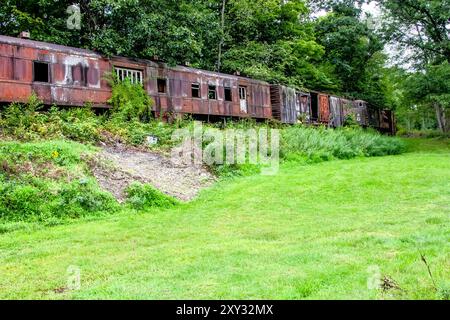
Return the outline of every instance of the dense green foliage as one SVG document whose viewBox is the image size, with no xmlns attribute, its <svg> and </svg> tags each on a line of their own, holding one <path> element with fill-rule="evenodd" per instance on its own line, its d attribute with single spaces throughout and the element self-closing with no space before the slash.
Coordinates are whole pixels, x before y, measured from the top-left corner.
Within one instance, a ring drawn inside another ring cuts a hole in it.
<svg viewBox="0 0 450 320">
<path fill-rule="evenodd" d="M 353 128 L 345 128 L 337 130 L 320 129 L 301 127 L 292 127 L 283 131 L 283 141 L 281 149 L 282 156 L 287 159 L 295 159 L 299 156 L 304 157 L 311 161 L 320 161 L 334 159 L 348 159 L 365 156 L 369 157 L 399 154 L 404 151 L 403 143 L 398 139 L 387 137 L 374 132 Z"/>
<path fill-rule="evenodd" d="M 160 191 L 149 185 L 143 185 L 139 183 L 134 183 L 128 187 L 127 192 L 127 203 L 133 208 L 140 210 L 147 210 L 154 207 L 163 208 L 168 208 L 172 207 L 177 204 L 177 201 L 173 198 L 164 194 Z"/>
<path fill-rule="evenodd" d="M 77 143 L 61 141 L 53 141 L 49 142 L 35 143 L 0 142 L 0 219 L 2 227 L 7 229 L 8 222 L 38 222 L 49 225 L 60 223 L 71 219 L 90 216 L 95 216 L 114 213 L 119 208 L 116 200 L 108 193 L 101 191 L 96 182 L 89 173 L 85 163 L 80 159 L 85 155 L 94 153 L 93 149 Z"/>
<path fill-rule="evenodd" d="M 400 61 L 406 60 L 410 66 L 407 73 L 394 69 L 391 81 L 394 87 L 397 82 L 397 95 L 404 98 L 397 101 L 401 124 L 408 130 L 421 129 L 419 130 L 437 129 L 446 134 L 450 131 L 450 89 L 449 84 L 450 70 L 449 66 L 450 60 L 450 39 L 449 24 L 450 0 L 396 0 L 392 1 L 378 0 L 385 12 L 383 21 L 385 37 L 398 47 L 401 54 Z"/>
</svg>

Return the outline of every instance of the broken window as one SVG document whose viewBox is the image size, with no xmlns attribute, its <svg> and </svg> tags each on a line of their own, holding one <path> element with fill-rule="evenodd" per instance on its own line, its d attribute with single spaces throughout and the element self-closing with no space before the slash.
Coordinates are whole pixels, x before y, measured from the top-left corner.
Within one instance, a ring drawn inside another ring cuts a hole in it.
<svg viewBox="0 0 450 320">
<path fill-rule="evenodd" d="M 208 88 L 208 98 L 211 100 L 215 100 L 217 99 L 216 86 L 214 85 L 209 85 Z"/>
<path fill-rule="evenodd" d="M 225 87 L 224 90 L 225 101 L 229 101 L 229 102 L 233 101 L 232 98 L 232 89 L 229 87 Z"/>
<path fill-rule="evenodd" d="M 194 83 L 191 85 L 192 97 L 193 98 L 201 98 L 200 84 L 196 83 Z"/>
<path fill-rule="evenodd" d="M 167 91 L 167 80 L 165 79 L 159 78 L 158 80 L 157 78 L 157 83 L 158 93 L 166 93 Z"/>
<path fill-rule="evenodd" d="M 117 76 L 120 81 L 124 81 L 126 78 L 130 79 L 131 83 L 136 84 L 138 83 L 143 84 L 143 73 L 141 70 L 137 70 L 124 68 L 115 67 L 115 71 Z"/>
<path fill-rule="evenodd" d="M 49 83 L 49 65 L 48 63 L 35 61 L 33 65 L 34 76 L 33 79 L 36 82 L 40 82 Z"/>
<path fill-rule="evenodd" d="M 247 91 L 246 87 L 239 87 L 239 92 L 240 100 L 247 100 Z"/>
</svg>

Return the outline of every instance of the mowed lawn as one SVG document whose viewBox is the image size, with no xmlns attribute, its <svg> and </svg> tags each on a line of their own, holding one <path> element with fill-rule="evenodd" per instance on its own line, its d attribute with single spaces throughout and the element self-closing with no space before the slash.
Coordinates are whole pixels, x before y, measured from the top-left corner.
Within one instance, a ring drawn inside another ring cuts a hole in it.
<svg viewBox="0 0 450 320">
<path fill-rule="evenodd" d="M 438 299 L 448 297 L 450 289 L 450 149 L 448 141 L 424 140 L 409 140 L 410 152 L 400 156 L 328 162 L 309 166 L 284 165 L 277 176 L 254 176 L 221 183 L 206 191 L 194 202 L 169 210 L 137 214 L 125 213 L 94 221 L 80 221 L 73 224 L 4 234 L 0 236 L 0 298 L 101 299 L 362 299 Z M 70 265 L 81 269 L 81 286 L 79 290 L 66 290 Z M 384 277 L 396 283 L 401 289 L 376 290 L 367 284 Z M 425 255 L 434 279 L 434 284 L 420 253 Z"/>
</svg>

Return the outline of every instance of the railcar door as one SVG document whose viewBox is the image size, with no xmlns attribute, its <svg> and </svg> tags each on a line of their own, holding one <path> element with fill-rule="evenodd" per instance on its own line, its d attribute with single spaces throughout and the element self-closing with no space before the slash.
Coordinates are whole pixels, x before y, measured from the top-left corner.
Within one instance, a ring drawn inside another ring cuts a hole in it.
<svg viewBox="0 0 450 320">
<path fill-rule="evenodd" d="M 247 88 L 242 86 L 240 86 L 239 89 L 240 107 L 240 112 L 243 113 L 248 113 L 247 93 Z"/>
<path fill-rule="evenodd" d="M 330 114 L 329 99 L 327 95 L 320 94 L 319 97 L 319 106 L 320 118 L 320 122 L 328 124 L 330 120 Z"/>
</svg>

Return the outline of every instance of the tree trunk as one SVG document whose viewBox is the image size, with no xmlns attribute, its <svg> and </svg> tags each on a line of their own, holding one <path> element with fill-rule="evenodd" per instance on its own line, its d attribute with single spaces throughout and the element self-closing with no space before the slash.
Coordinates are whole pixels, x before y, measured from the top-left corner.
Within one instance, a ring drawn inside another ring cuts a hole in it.
<svg viewBox="0 0 450 320">
<path fill-rule="evenodd" d="M 437 103 L 434 104 L 434 105 L 436 113 L 436 116 L 439 128 L 442 131 L 440 132 L 447 133 L 449 129 L 449 127 L 448 120 L 446 114 L 445 109 Z"/>
<path fill-rule="evenodd" d="M 223 0 L 222 4 L 221 17 L 221 38 L 219 43 L 218 54 L 217 71 L 219 72 L 222 70 L 221 69 L 222 49 L 224 41 L 225 27 L 225 16 L 226 0 Z"/>
</svg>

